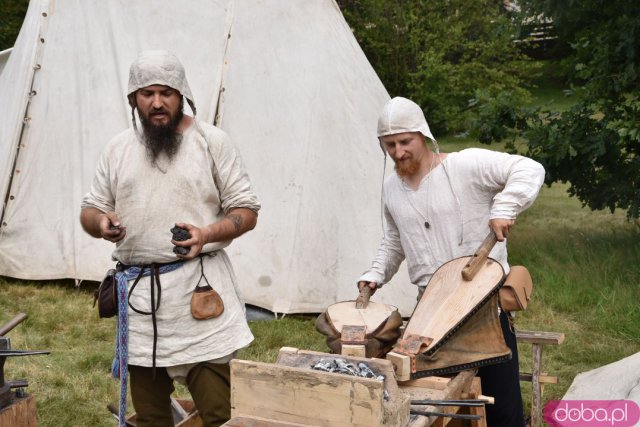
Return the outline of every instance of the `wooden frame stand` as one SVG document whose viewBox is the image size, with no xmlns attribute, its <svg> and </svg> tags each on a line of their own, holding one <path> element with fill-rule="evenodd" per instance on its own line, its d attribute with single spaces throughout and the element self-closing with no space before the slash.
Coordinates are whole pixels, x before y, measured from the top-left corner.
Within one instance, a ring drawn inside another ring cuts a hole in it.
<svg viewBox="0 0 640 427">
<path fill-rule="evenodd" d="M 527 343 L 532 345 L 532 355 L 533 359 L 532 366 L 532 374 L 520 373 L 520 381 L 531 381 L 532 385 L 531 420 L 531 427 L 542 427 L 542 396 L 544 384 L 556 384 L 559 380 L 554 376 L 549 376 L 542 372 L 542 351 L 544 345 L 560 345 L 565 339 L 564 333 L 516 330 L 516 338 L 518 343 Z"/>
</svg>

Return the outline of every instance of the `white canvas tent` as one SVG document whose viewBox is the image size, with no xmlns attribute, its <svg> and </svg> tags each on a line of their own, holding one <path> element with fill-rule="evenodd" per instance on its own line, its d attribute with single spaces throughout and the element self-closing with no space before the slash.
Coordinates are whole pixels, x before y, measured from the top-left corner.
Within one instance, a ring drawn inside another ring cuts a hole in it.
<svg viewBox="0 0 640 427">
<path fill-rule="evenodd" d="M 111 243 L 90 238 L 82 231 L 78 220 L 81 197 L 89 188 L 100 153 L 110 138 L 130 125 L 130 112 L 125 98 L 129 65 L 140 50 L 162 48 L 175 52 L 185 65 L 200 119 L 219 125 L 238 145 L 263 206 L 257 229 L 234 242 L 228 250 L 246 302 L 280 313 L 320 312 L 333 302 L 356 298 L 355 279 L 368 267 L 381 237 L 380 192 L 383 158 L 375 136 L 376 118 L 388 95 L 361 50 L 333 0 L 280 1 L 272 0 L 123 1 L 32 0 L 19 37 L 0 77 L 0 198 L 0 275 L 24 279 L 59 279 L 99 280 L 110 264 Z M 396 282 L 376 294 L 375 300 L 398 305 L 404 315 L 411 314 L 416 292 L 404 271 Z"/>
<path fill-rule="evenodd" d="M 634 401 L 640 405 L 640 352 L 639 352 L 625 358 L 589 371 L 583 372 L 577 375 L 562 400 L 630 400 Z"/>
<path fill-rule="evenodd" d="M 0 51 L 0 75 L 1 75 L 5 65 L 9 58 L 12 50 L 12 48 L 11 48 Z"/>
</svg>

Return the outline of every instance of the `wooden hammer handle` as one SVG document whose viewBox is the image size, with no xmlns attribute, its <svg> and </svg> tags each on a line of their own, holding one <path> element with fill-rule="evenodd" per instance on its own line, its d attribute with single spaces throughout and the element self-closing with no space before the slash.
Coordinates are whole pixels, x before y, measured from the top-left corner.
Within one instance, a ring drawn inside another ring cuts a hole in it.
<svg viewBox="0 0 640 427">
<path fill-rule="evenodd" d="M 496 243 L 497 241 L 496 237 L 493 231 L 490 231 L 485 239 L 462 270 L 462 276 L 465 281 L 471 281 L 486 261 L 490 252 Z"/>
<path fill-rule="evenodd" d="M 359 295 L 356 300 L 356 309 L 363 309 L 367 307 L 371 294 L 372 289 L 370 288 L 368 284 L 367 283 L 360 291 Z"/>
</svg>

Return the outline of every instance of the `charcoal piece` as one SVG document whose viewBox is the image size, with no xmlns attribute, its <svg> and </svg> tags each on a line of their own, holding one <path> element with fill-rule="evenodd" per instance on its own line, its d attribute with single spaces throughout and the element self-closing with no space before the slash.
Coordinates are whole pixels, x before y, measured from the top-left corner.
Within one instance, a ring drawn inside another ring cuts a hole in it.
<svg viewBox="0 0 640 427">
<path fill-rule="evenodd" d="M 191 237 L 189 231 L 183 228 L 175 226 L 171 230 L 173 240 L 178 241 L 183 241 L 187 240 Z M 190 247 L 174 246 L 173 252 L 179 255 L 186 255 L 190 252 Z"/>
<path fill-rule="evenodd" d="M 190 247 L 186 247 L 174 246 L 173 248 L 173 252 L 179 255 L 183 255 L 183 256 L 188 254 L 190 250 Z"/>
<path fill-rule="evenodd" d="M 186 229 L 175 226 L 170 230 L 173 235 L 173 240 L 180 241 L 184 241 L 189 239 L 190 238 L 190 234 L 188 230 Z"/>
</svg>

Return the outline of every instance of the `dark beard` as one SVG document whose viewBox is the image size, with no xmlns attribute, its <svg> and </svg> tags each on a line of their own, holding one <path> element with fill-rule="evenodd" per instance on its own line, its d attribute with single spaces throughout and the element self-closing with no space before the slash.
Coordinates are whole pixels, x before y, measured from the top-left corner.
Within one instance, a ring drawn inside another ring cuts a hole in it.
<svg viewBox="0 0 640 427">
<path fill-rule="evenodd" d="M 168 124 L 159 126 L 152 123 L 147 118 L 140 115 L 140 119 L 143 130 L 143 142 L 146 148 L 148 158 L 153 165 L 157 165 L 158 156 L 164 152 L 170 161 L 174 158 L 178 151 L 182 140 L 182 135 L 176 130 L 183 117 L 183 113 L 180 109 Z"/>
</svg>

